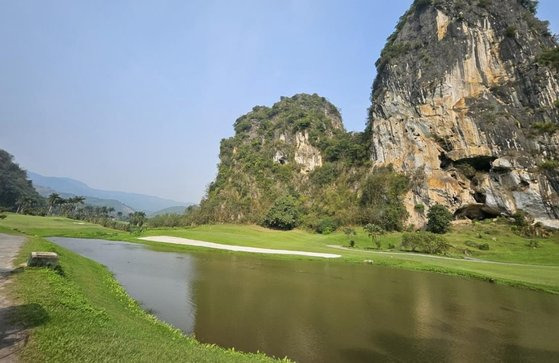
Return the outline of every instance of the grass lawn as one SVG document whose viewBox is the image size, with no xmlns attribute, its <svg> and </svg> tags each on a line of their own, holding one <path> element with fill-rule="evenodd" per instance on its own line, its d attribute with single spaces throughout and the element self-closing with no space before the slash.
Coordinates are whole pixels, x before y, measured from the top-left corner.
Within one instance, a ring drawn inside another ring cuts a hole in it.
<svg viewBox="0 0 559 363">
<path fill-rule="evenodd" d="M 160 361 L 209 362 L 266 362 L 274 360 L 262 354 L 248 354 L 200 343 L 143 311 L 137 303 L 130 298 L 105 267 L 51 243 L 41 237 L 31 236 L 21 251 L 18 262 L 23 262 L 31 251 L 54 251 L 60 255 L 61 271 L 41 268 L 28 268 L 14 275 L 15 283 L 11 285 L 11 295 L 19 304 L 14 310 L 13 318 L 32 331 L 30 338 L 20 355 L 21 360 L 31 362 L 45 361 L 68 362 L 100 362 L 127 361 L 150 362 Z M 90 226 L 86 226 L 92 234 L 101 232 Z"/>
<path fill-rule="evenodd" d="M 312 234 L 301 230 L 282 232 L 256 226 L 220 225 L 185 228 L 148 229 L 138 236 L 93 224 L 57 217 L 37 217 L 8 214 L 7 218 L 0 221 L 0 232 L 27 235 L 28 240 L 20 254 L 19 262 L 23 262 L 30 251 L 54 251 L 60 255 L 62 273 L 46 269 L 28 268 L 17 274 L 11 292 L 19 305 L 15 311 L 15 318 L 34 331 L 20 357 L 25 361 L 189 361 L 201 362 L 242 361 L 270 361 L 269 357 L 258 354 L 244 354 L 197 342 L 143 311 L 139 305 L 128 296 L 105 267 L 45 240 L 45 236 L 59 236 L 126 240 L 145 244 L 154 249 L 168 251 L 192 251 L 200 248 L 142 241 L 136 238 L 143 236 L 167 235 L 220 243 L 258 247 L 336 253 L 343 257 L 330 263 L 361 263 L 365 260 L 374 260 L 374 264 L 409 269 L 433 271 L 448 274 L 478 278 L 511 285 L 531 288 L 559 294 L 559 241 L 557 235 L 551 238 L 538 240 L 540 248 L 527 247 L 529 240 L 513 233 L 509 226 L 489 222 L 466 226 L 455 227 L 446 237 L 454 247 L 451 258 L 441 258 L 389 250 L 389 244 L 399 246 L 401 233 L 394 233 L 383 236 L 381 251 L 373 250 L 373 243 L 362 229 L 357 229 L 356 248 L 337 249 L 330 246 L 344 246 L 348 244 L 347 237 L 341 232 L 325 235 Z M 465 246 L 467 241 L 490 244 L 489 251 L 481 251 Z M 465 247 L 469 249 L 470 256 L 496 262 L 482 263 L 462 259 Z M 261 258 L 294 259 L 310 259 L 310 257 L 261 255 Z M 212 253 L 232 253 L 212 250 Z"/>
<path fill-rule="evenodd" d="M 5 213 L 8 217 L 0 221 L 0 232 L 10 230 L 23 233 L 28 235 L 39 236 L 57 236 L 62 237 L 66 236 L 90 238 L 108 238 L 112 236 L 125 235 L 130 235 L 119 231 L 103 227 L 99 225 L 80 221 L 77 221 L 62 217 L 48 217 L 32 216 L 9 213 Z"/>
<path fill-rule="evenodd" d="M 391 233 L 383 236 L 381 250 L 375 250 L 372 241 L 361 228 L 357 228 L 356 248 L 341 250 L 330 246 L 346 246 L 349 242 L 342 231 L 326 235 L 313 234 L 302 230 L 282 231 L 272 230 L 252 225 L 208 225 L 190 228 L 174 228 L 148 229 L 137 235 L 58 217 L 37 217 L 9 214 L 7 219 L 0 221 L 0 232 L 3 228 L 14 229 L 31 235 L 46 236 L 68 236 L 131 241 L 145 244 L 162 251 L 186 251 L 200 249 L 195 247 L 141 241 L 136 237 L 163 235 L 181 237 L 205 241 L 255 247 L 308 251 L 341 254 L 342 258 L 336 262 L 362 262 L 366 260 L 373 260 L 375 264 L 409 269 L 424 270 L 483 279 L 516 286 L 522 286 L 555 293 L 559 293 L 559 234 L 547 239 L 537 239 L 540 248 L 532 248 L 528 246 L 530 239 L 515 234 L 508 225 L 488 221 L 471 225 L 455 226 L 445 237 L 454 247 L 449 256 L 454 259 L 442 259 L 435 256 L 427 256 L 390 250 L 389 245 L 399 246 L 402 233 Z M 487 243 L 490 248 L 487 252 L 465 245 L 468 241 L 478 243 Z M 262 258 L 295 259 L 310 259 L 302 256 L 286 256 L 262 255 Z M 477 258 L 491 263 L 483 263 L 465 260 L 463 255 L 466 248 L 470 258 Z M 216 250 L 215 253 L 231 253 Z"/>
<path fill-rule="evenodd" d="M 184 229 L 152 229 L 145 231 L 142 235 L 167 235 L 227 244 L 235 244 L 254 247 L 286 249 L 342 254 L 342 259 L 338 262 L 362 262 L 366 260 L 373 260 L 375 264 L 410 269 L 431 271 L 454 275 L 473 277 L 514 286 L 522 286 L 559 294 L 559 241 L 557 235 L 547 239 L 537 239 L 541 246 L 536 249 L 528 247 L 528 240 L 513 233 L 509 226 L 489 222 L 456 227 L 446 237 L 455 248 L 448 259 L 389 250 L 388 245 L 399 246 L 402 233 L 391 233 L 382 237 L 382 245 L 380 251 L 374 249 L 372 241 L 362 229 L 357 229 L 356 248 L 340 250 L 328 246 L 344 246 L 348 244 L 347 237 L 341 232 L 325 235 L 314 234 L 299 230 L 289 231 L 275 231 L 256 226 L 222 225 L 210 225 Z M 146 242 L 155 249 L 173 251 L 197 249 L 193 247 L 151 243 Z M 490 251 L 480 251 L 465 245 L 466 241 L 489 244 Z M 471 257 L 490 262 L 486 263 L 465 260 L 463 251 L 467 247 Z M 283 257 L 280 258 L 305 258 L 295 256 Z"/>
<path fill-rule="evenodd" d="M 513 233 L 509 226 L 490 222 L 486 222 L 465 226 L 457 226 L 449 233 L 444 236 L 455 248 L 450 252 L 451 257 L 464 258 L 463 250 L 468 249 L 469 256 L 490 261 L 530 264 L 537 264 L 559 266 L 559 233 L 548 239 L 535 238 L 541 247 L 535 249 L 528 247 L 529 239 Z M 192 228 L 177 228 L 149 229 L 143 232 L 142 236 L 166 235 L 220 243 L 267 248 L 279 248 L 326 252 L 335 252 L 329 245 L 348 245 L 348 239 L 341 231 L 326 235 L 315 234 L 300 230 L 286 231 L 272 230 L 253 225 L 205 225 Z M 356 228 L 356 250 L 371 250 L 375 248 L 372 241 L 362 228 Z M 389 245 L 399 246 L 403 233 L 389 233 L 382 237 L 381 250 L 389 252 Z M 468 240 L 477 243 L 486 243 L 490 246 L 490 250 L 484 251 L 465 245 Z"/>
</svg>

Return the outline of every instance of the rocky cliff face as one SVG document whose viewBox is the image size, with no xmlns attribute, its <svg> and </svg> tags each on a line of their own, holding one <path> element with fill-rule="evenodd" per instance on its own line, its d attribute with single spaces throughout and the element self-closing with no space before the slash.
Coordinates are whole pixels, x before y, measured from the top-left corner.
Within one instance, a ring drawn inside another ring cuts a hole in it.
<svg viewBox="0 0 559 363">
<path fill-rule="evenodd" d="M 422 225 L 426 219 L 415 205 L 444 204 L 458 215 L 479 218 L 524 211 L 546 225 L 559 227 L 559 176 L 552 166 L 559 157 L 559 135 L 556 131 L 559 125 L 559 83 L 557 71 L 538 63 L 539 54 L 557 46 L 544 23 L 536 19 L 530 9 L 530 0 L 495 0 L 473 1 L 449 0 L 418 0 L 402 18 L 377 64 L 378 74 L 374 84 L 368 131 L 372 145 L 372 158 L 375 166 L 393 165 L 397 170 L 412 175 L 413 187 L 406 197 L 406 205 L 413 224 Z"/>
<path fill-rule="evenodd" d="M 200 206 L 211 222 L 258 222 L 276 198 L 286 194 L 298 194 L 308 192 L 312 185 L 309 181 L 312 172 L 321 167 L 329 159 L 325 154 L 327 149 L 332 147 L 338 138 L 348 135 L 344 130 L 341 117 L 336 107 L 318 95 L 299 94 L 290 98 L 282 97 L 281 101 L 270 107 L 256 107 L 249 113 L 239 118 L 235 123 L 236 136 L 223 140 L 221 144 L 219 169 L 217 178 L 210 186 L 206 197 Z"/>
</svg>

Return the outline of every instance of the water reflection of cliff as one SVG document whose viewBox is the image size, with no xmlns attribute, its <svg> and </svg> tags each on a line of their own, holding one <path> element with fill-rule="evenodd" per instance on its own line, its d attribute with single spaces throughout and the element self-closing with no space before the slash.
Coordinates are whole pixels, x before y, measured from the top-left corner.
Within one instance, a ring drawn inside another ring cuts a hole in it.
<svg viewBox="0 0 559 363">
<path fill-rule="evenodd" d="M 224 255 L 199 261 L 194 291 L 197 309 L 195 333 L 200 340 L 245 351 L 262 351 L 280 357 L 286 356 L 302 362 L 395 360 L 436 361 L 510 360 L 524 357 L 530 360 L 554 359 L 559 357 L 559 349 L 555 344 L 559 337 L 555 328 L 559 323 L 559 298 L 551 295 L 433 274 L 327 262 L 305 262 L 261 260 L 250 258 Z"/>
</svg>

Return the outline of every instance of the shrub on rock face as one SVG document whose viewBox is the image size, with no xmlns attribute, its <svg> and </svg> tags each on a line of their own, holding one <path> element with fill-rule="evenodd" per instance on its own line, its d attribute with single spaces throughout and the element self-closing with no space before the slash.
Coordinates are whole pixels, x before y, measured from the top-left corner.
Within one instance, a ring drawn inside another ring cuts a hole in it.
<svg viewBox="0 0 559 363">
<path fill-rule="evenodd" d="M 298 202 L 293 196 L 284 196 L 277 199 L 267 213 L 264 219 L 264 225 L 270 228 L 285 230 L 290 230 L 295 228 L 299 223 L 300 214 Z"/>
<path fill-rule="evenodd" d="M 377 169 L 364 180 L 362 187 L 362 194 L 360 200 L 360 205 L 362 216 L 360 221 L 364 224 L 376 224 L 386 231 L 403 230 L 405 222 L 409 215 L 403 202 L 403 197 L 410 187 L 410 181 L 408 177 L 404 175 L 396 173 L 391 167 Z"/>
<path fill-rule="evenodd" d="M 428 221 L 426 229 L 430 232 L 439 234 L 443 234 L 447 232 L 450 228 L 450 224 L 454 217 L 445 206 L 437 204 L 432 207 L 429 211 L 428 216 Z"/>
<path fill-rule="evenodd" d="M 416 232 L 412 233 L 404 233 L 403 238 L 402 236 L 401 250 L 412 252 L 417 252 L 431 254 L 443 254 L 447 252 L 450 246 L 443 237 L 433 233 L 427 232 Z"/>
<path fill-rule="evenodd" d="M 559 48 L 555 48 L 545 51 L 539 56 L 538 60 L 539 62 L 548 66 L 557 69 L 555 70 L 559 70 Z"/>
<path fill-rule="evenodd" d="M 515 225 L 519 227 L 524 227 L 530 224 L 528 222 L 526 213 L 520 210 L 513 214 L 512 217 L 514 226 Z"/>
</svg>

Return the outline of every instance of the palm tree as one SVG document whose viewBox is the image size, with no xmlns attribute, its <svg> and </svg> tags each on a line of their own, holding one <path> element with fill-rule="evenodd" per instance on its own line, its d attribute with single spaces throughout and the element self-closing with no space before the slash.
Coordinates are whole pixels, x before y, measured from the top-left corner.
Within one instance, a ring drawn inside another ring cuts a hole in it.
<svg viewBox="0 0 559 363">
<path fill-rule="evenodd" d="M 146 219 L 146 214 L 143 212 L 135 212 L 129 214 L 129 220 L 130 224 L 138 227 L 142 227 Z"/>
<path fill-rule="evenodd" d="M 16 203 L 17 208 L 16 213 L 26 214 L 24 213 L 30 209 L 35 204 L 35 200 L 27 196 L 21 196 L 16 202 Z"/>
<path fill-rule="evenodd" d="M 74 197 L 68 198 L 67 203 L 70 205 L 71 209 L 72 212 L 75 213 L 77 209 L 79 204 L 84 204 L 85 198 L 86 197 L 80 196 L 76 196 Z"/>
<path fill-rule="evenodd" d="M 48 213 L 50 215 L 52 215 L 53 211 L 54 208 L 59 205 L 62 204 L 63 198 L 62 199 L 58 193 L 53 193 L 48 196 L 47 200 L 48 208 L 49 206 Z"/>
</svg>

